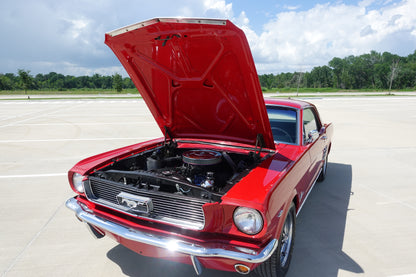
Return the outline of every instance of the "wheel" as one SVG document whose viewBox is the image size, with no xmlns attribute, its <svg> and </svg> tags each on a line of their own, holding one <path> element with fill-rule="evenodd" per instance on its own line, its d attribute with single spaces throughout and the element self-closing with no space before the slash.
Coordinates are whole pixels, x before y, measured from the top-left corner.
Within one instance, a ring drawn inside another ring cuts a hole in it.
<svg viewBox="0 0 416 277">
<path fill-rule="evenodd" d="M 277 139 L 279 141 L 293 143 L 293 142 L 292 138 L 288 132 L 281 128 L 277 127 L 272 127 L 272 131 L 273 135 L 274 134 L 276 133 Z M 284 136 L 280 137 L 280 135 L 281 134 Z M 277 131 L 275 132 L 273 132 L 273 131 Z"/>
<path fill-rule="evenodd" d="M 322 169 L 318 178 L 317 181 L 320 182 L 324 181 L 326 177 L 327 169 L 328 159 L 328 155 L 326 155 L 322 168 Z"/>
<path fill-rule="evenodd" d="M 263 277 L 284 277 L 288 270 L 290 263 L 293 250 L 295 235 L 295 206 L 293 202 L 286 216 L 285 222 L 279 238 L 279 244 L 277 248 L 270 258 L 253 270 L 260 276 Z"/>
</svg>

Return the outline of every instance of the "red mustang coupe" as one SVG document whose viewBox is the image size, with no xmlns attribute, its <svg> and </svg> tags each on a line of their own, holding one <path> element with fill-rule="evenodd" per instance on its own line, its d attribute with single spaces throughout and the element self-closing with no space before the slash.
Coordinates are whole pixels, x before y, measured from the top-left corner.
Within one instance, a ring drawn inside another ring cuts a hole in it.
<svg viewBox="0 0 416 277">
<path fill-rule="evenodd" d="M 164 137 L 115 150 L 88 158 L 75 165 L 68 173 L 70 185 L 77 195 L 65 203 L 98 239 L 106 235 L 142 255 L 192 264 L 198 275 L 204 267 L 247 274 L 253 270 L 262 276 L 284 276 L 289 267 L 294 241 L 296 217 L 316 181 L 325 179 L 328 155 L 331 149 L 332 125 L 322 123 L 314 104 L 295 100 L 264 100 L 252 56 L 244 33 L 228 20 L 190 19 L 154 19 L 106 33 L 105 42 L 114 52 L 134 82 L 163 133 Z"/>
</svg>

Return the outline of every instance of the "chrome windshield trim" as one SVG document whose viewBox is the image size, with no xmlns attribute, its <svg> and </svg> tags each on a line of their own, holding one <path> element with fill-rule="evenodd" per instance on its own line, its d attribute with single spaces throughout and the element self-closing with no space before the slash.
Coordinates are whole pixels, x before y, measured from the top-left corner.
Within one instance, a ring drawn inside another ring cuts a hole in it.
<svg viewBox="0 0 416 277">
<path fill-rule="evenodd" d="M 87 209 L 84 210 L 79 202 L 74 198 L 70 198 L 66 203 L 67 208 L 75 212 L 77 218 L 82 221 L 98 228 L 129 240 L 165 249 L 171 251 L 197 257 L 225 258 L 250 263 L 261 263 L 265 261 L 271 256 L 278 246 L 278 239 L 272 239 L 260 252 L 256 249 L 251 249 L 247 248 L 241 249 L 241 247 L 225 244 L 220 245 L 200 244 L 192 243 L 176 239 L 169 236 L 160 235 L 135 229 L 120 223 L 108 220 L 94 213 L 94 211 Z"/>
</svg>

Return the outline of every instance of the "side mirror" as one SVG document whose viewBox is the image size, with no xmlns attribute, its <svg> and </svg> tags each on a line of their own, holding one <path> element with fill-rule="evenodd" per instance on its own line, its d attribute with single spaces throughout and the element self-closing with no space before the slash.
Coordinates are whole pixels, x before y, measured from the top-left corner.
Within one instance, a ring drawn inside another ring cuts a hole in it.
<svg viewBox="0 0 416 277">
<path fill-rule="evenodd" d="M 319 135 L 321 135 L 325 133 L 326 133 L 326 127 L 324 126 L 322 126 L 320 130 Z"/>
<path fill-rule="evenodd" d="M 310 132 L 309 130 L 307 142 L 308 144 L 314 142 L 317 138 L 318 140 L 319 134 L 320 133 L 316 130 L 311 130 Z"/>
</svg>

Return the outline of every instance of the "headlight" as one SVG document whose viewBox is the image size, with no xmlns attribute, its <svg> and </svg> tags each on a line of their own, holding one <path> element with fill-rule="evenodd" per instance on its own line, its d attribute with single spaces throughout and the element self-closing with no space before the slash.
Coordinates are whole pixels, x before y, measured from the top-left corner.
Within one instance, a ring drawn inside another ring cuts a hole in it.
<svg viewBox="0 0 416 277">
<path fill-rule="evenodd" d="M 78 173 L 74 173 L 72 178 L 74 189 L 80 193 L 84 193 L 84 189 L 83 182 L 84 176 Z"/>
<path fill-rule="evenodd" d="M 234 212 L 233 218 L 234 222 L 238 229 L 242 232 L 250 235 L 254 235 L 258 233 L 262 230 L 263 226 L 263 220 L 261 214 L 257 210 L 249 208 L 243 207 L 238 207 Z"/>
</svg>

